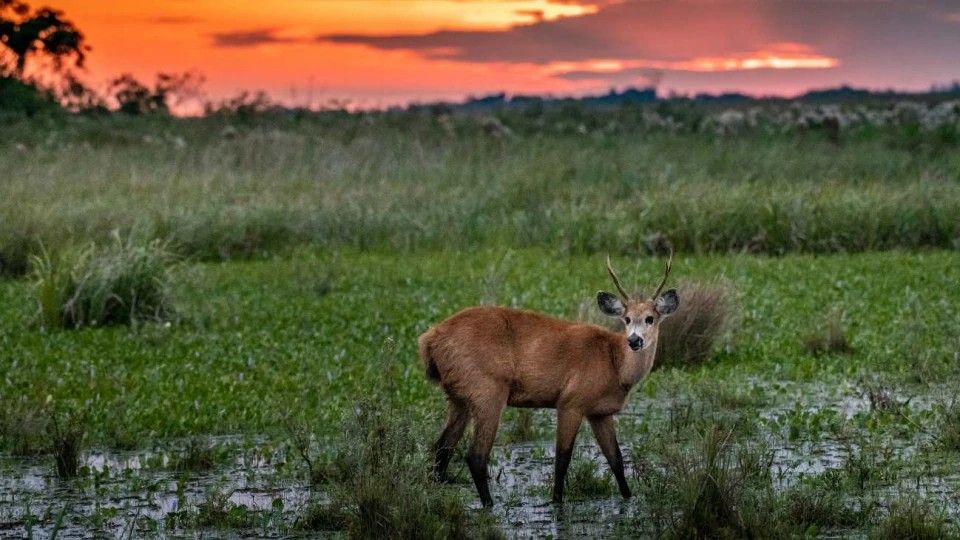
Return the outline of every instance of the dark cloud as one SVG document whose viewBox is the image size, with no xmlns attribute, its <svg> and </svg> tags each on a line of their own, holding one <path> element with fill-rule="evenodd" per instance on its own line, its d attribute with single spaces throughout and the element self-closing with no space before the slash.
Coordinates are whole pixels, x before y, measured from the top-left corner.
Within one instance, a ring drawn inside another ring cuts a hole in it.
<svg viewBox="0 0 960 540">
<path fill-rule="evenodd" d="M 409 50 L 427 58 L 483 63 L 494 62 L 546 64 L 557 62 L 583 62 L 600 59 L 639 63 L 678 63 L 695 58 L 739 56 L 781 44 L 799 44 L 814 54 L 837 59 L 853 81 L 865 73 L 901 73 L 909 68 L 928 79 L 947 80 L 960 76 L 960 65 L 951 59 L 960 56 L 960 34 L 952 19 L 957 10 L 955 0 L 626 0 L 619 3 L 581 3 L 601 5 L 596 13 L 519 25 L 500 31 L 447 30 L 417 35 L 394 34 L 388 35 L 336 34 L 318 36 L 318 41 L 362 45 L 384 50 Z M 620 79 L 640 75 L 636 71 L 590 72 L 575 69 L 556 75 L 570 79 Z"/>
<path fill-rule="evenodd" d="M 276 35 L 279 29 L 275 28 L 262 28 L 252 30 L 214 33 L 210 34 L 214 45 L 218 47 L 253 47 L 268 44 L 273 44 L 294 43 L 301 40 L 293 38 L 287 38 Z"/>
</svg>

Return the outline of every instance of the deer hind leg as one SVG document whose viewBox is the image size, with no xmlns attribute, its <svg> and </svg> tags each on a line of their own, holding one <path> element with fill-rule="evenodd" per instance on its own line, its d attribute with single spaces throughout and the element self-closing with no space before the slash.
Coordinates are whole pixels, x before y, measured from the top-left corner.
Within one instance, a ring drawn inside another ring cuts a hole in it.
<svg viewBox="0 0 960 540">
<path fill-rule="evenodd" d="M 466 460 L 483 506 L 491 507 L 493 502 L 489 492 L 487 467 L 489 459 L 489 455 L 493 445 L 502 412 L 506 404 L 507 397 L 505 394 L 491 399 L 484 400 L 471 406 L 474 426 L 474 437 Z"/>
<path fill-rule="evenodd" d="M 562 503 L 566 475 L 572 456 L 576 436 L 582 422 L 583 416 L 579 411 L 571 409 L 558 409 L 557 416 L 557 424 L 553 497 L 553 503 Z"/>
<path fill-rule="evenodd" d="M 603 416 L 593 416 L 589 417 L 589 422 L 601 450 L 613 472 L 617 482 L 621 495 L 626 498 L 631 497 L 631 492 L 625 478 L 622 454 L 617 439 L 612 415 L 605 415 Z"/>
<path fill-rule="evenodd" d="M 458 443 L 462 436 L 469 418 L 469 412 L 465 403 L 459 399 L 448 398 L 447 403 L 446 425 L 433 448 L 434 456 L 434 475 L 438 481 L 445 481 L 447 468 L 452 455 Z"/>
</svg>

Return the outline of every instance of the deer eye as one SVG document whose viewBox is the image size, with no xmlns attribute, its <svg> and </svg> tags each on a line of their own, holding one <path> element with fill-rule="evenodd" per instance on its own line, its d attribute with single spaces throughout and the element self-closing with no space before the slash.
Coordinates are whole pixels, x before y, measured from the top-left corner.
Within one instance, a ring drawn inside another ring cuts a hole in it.
<svg viewBox="0 0 960 540">
<path fill-rule="evenodd" d="M 631 322 L 631 321 L 630 317 L 624 317 L 624 322 L 629 325 Z"/>
<path fill-rule="evenodd" d="M 654 317 L 652 316 L 647 316 L 645 320 L 646 324 L 649 324 L 647 325 L 653 324 L 654 320 Z"/>
</svg>

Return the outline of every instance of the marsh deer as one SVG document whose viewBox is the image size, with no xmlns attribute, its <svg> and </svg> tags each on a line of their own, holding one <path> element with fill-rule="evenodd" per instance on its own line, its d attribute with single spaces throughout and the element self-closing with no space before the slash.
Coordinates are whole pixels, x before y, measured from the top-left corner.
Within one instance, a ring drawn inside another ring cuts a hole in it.
<svg viewBox="0 0 960 540">
<path fill-rule="evenodd" d="M 488 486 L 487 463 L 504 407 L 556 408 L 557 423 L 553 501 L 562 502 L 565 479 L 577 433 L 583 419 L 587 419 L 624 497 L 632 495 L 625 479 L 622 455 L 616 437 L 612 416 L 622 410 L 629 390 L 653 369 L 660 322 L 676 310 L 680 301 L 674 288 L 661 293 L 673 266 L 670 253 L 663 278 L 651 298 L 630 298 L 607 257 L 607 270 L 620 296 L 601 291 L 596 294 L 600 312 L 623 321 L 624 333 L 617 333 L 595 325 L 561 320 L 530 311 L 488 306 L 466 308 L 427 330 L 419 339 L 419 352 L 428 377 L 440 385 L 447 396 L 446 425 L 434 447 L 434 474 L 444 480 L 451 456 L 470 418 L 473 422 L 474 437 L 466 461 L 483 506 L 493 505 Z"/>
</svg>

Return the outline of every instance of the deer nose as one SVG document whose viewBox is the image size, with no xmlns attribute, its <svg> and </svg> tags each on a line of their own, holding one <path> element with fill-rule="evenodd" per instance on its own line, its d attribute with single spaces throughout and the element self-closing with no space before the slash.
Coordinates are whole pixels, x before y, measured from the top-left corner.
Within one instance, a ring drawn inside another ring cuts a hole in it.
<svg viewBox="0 0 960 540">
<path fill-rule="evenodd" d="M 629 345 L 633 350 L 637 350 L 643 347 L 643 339 L 639 336 L 635 334 L 631 334 L 627 339 Z"/>
</svg>

